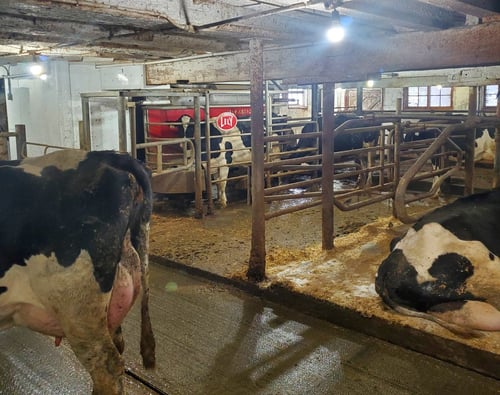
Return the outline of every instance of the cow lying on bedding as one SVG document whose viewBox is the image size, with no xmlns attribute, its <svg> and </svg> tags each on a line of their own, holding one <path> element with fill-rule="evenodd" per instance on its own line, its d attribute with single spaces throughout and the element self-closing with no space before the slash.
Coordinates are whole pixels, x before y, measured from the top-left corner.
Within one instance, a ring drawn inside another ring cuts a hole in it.
<svg viewBox="0 0 500 395">
<path fill-rule="evenodd" d="M 466 336 L 475 336 L 480 334 L 476 330 L 493 331 L 500 331 L 500 241 L 500 188 L 490 192 L 468 196 L 457 200 L 453 203 L 437 209 L 421 218 L 402 238 L 392 241 L 390 254 L 379 267 L 375 284 L 376 290 L 386 304 L 400 313 L 425 318 L 436 322 L 459 334 Z"/>
<path fill-rule="evenodd" d="M 141 353 L 145 367 L 151 368 L 155 365 L 154 342 L 148 308 L 148 239 L 152 200 L 149 174 L 141 164 L 127 155 L 110 152 L 91 152 L 64 150 L 41 157 L 15 161 L 0 162 L 0 177 L 2 188 L 0 196 L 0 329 L 18 325 L 55 337 L 57 346 L 62 337 L 66 337 L 73 351 L 92 377 L 94 394 L 123 394 L 122 376 L 124 372 L 123 350 L 124 345 L 120 326 L 142 287 Z"/>
</svg>

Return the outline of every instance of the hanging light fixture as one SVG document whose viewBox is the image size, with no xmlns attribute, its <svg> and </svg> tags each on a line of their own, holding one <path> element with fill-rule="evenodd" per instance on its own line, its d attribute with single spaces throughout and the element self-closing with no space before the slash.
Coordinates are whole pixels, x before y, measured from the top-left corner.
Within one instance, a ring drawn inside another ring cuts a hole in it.
<svg viewBox="0 0 500 395">
<path fill-rule="evenodd" d="M 328 30 L 326 34 L 329 41 L 333 43 L 337 43 L 343 40 L 345 35 L 345 30 L 340 21 L 340 15 L 336 8 L 335 8 L 332 13 L 332 24 L 330 28 Z"/>
</svg>

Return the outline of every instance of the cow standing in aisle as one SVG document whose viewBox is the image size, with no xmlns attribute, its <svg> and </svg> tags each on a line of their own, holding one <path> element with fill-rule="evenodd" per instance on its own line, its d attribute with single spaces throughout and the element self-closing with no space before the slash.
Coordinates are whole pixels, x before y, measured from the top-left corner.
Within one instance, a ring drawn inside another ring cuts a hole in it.
<svg viewBox="0 0 500 395">
<path fill-rule="evenodd" d="M 148 281 L 148 246 L 149 224 L 152 208 L 152 196 L 149 174 L 141 164 L 127 155 L 107 151 L 90 153 L 73 150 L 62 150 L 40 157 L 16 161 L 0 162 L 0 178 L 2 185 L 0 202 L 0 329 L 16 326 L 22 326 L 56 338 L 56 345 L 65 337 L 79 360 L 91 375 L 94 394 L 123 394 L 124 361 L 122 355 L 124 344 L 121 332 L 121 324 L 142 288 L 141 317 L 141 354 L 145 368 L 153 368 L 155 364 L 155 347 L 148 307 L 149 292 Z"/>
<path fill-rule="evenodd" d="M 497 239 L 500 232 L 500 188 L 489 192 L 473 195 L 459 199 L 424 216 L 402 237 L 392 241 L 390 255 L 381 263 L 376 277 L 375 286 L 377 292 L 385 303 L 399 313 L 428 319 L 438 323 L 456 333 L 466 336 L 475 336 L 481 331 L 500 331 L 500 244 Z"/>
</svg>

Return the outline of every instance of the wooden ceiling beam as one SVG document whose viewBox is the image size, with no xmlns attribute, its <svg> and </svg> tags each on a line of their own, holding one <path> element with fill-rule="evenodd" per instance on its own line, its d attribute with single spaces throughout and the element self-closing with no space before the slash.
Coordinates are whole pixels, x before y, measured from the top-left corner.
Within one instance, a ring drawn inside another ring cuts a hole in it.
<svg viewBox="0 0 500 395">
<path fill-rule="evenodd" d="M 354 42 L 347 42 L 340 46 L 333 46 L 325 44 L 295 48 L 283 48 L 264 51 L 264 71 L 265 79 L 286 79 L 297 83 L 361 81 L 376 73 L 400 71 L 495 65 L 500 64 L 500 22 L 434 32 L 417 32 Z M 232 81 L 247 81 L 249 77 L 249 54 L 245 52 L 227 56 L 212 56 L 199 60 L 177 60 L 173 62 L 146 65 L 147 84 L 159 84 L 174 83 L 178 80 L 187 80 L 191 83 L 202 83 Z"/>
<path fill-rule="evenodd" d="M 474 16 L 480 18 L 491 14 L 500 12 L 500 2 L 497 0 L 472 0 L 467 1 L 453 0 L 419 0 L 423 3 L 443 8 L 448 10 L 462 13 L 462 14 Z"/>
</svg>

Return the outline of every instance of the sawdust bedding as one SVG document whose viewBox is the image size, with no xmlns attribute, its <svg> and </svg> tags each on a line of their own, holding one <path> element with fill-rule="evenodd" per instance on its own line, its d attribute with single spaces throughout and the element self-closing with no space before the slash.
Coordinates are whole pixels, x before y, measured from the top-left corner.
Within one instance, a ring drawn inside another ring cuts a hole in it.
<svg viewBox="0 0 500 395">
<path fill-rule="evenodd" d="M 436 324 L 421 319 L 401 316 L 386 309 L 375 291 L 374 284 L 375 275 L 379 265 L 389 252 L 389 243 L 392 238 L 403 233 L 408 227 L 392 217 L 390 207 L 382 205 L 378 208 L 368 208 L 345 214 L 336 213 L 336 229 L 335 248 L 331 251 L 321 250 L 320 209 L 316 208 L 276 218 L 266 223 L 266 268 L 267 280 L 260 286 L 265 287 L 278 283 L 298 292 L 310 295 L 356 311 L 367 317 L 377 317 L 424 331 L 500 355 L 500 332 L 486 332 L 481 338 L 465 339 L 457 336 Z M 216 212 L 216 216 L 208 216 L 201 220 L 174 211 L 154 214 L 151 227 L 150 253 L 176 262 L 206 270 L 223 276 L 244 279 L 250 251 L 251 219 L 249 206 L 239 205 Z M 430 209 L 416 206 L 415 213 Z M 347 228 L 353 233 L 341 233 Z"/>
</svg>

